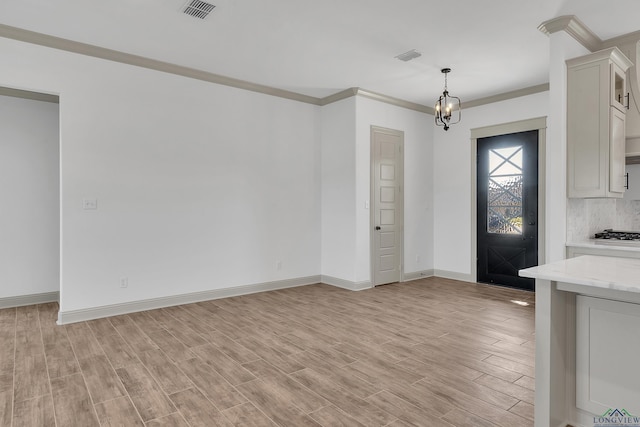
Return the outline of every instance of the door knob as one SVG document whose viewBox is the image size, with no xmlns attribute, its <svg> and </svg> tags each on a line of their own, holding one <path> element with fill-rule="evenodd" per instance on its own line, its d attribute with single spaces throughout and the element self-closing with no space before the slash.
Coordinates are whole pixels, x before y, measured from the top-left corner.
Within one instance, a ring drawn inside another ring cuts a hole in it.
<svg viewBox="0 0 640 427">
<path fill-rule="evenodd" d="M 376 226 L 375 229 L 376 230 L 381 230 L 381 227 L 380 226 Z"/>
</svg>

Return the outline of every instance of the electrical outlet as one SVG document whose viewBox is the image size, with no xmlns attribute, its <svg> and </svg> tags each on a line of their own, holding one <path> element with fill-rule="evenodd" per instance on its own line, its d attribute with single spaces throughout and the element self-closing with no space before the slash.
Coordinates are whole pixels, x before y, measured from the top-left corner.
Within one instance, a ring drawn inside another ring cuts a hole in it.
<svg viewBox="0 0 640 427">
<path fill-rule="evenodd" d="M 85 210 L 97 210 L 97 199 L 83 199 L 82 206 L 84 211 Z"/>
<path fill-rule="evenodd" d="M 127 288 L 128 286 L 128 278 L 126 277 L 124 277 L 120 279 L 120 288 Z"/>
<path fill-rule="evenodd" d="M 276 268 L 278 271 L 282 270 L 282 261 L 278 261 L 276 264 Z"/>
<path fill-rule="evenodd" d="M 418 255 L 416 255 L 416 264 L 419 264 L 420 262 L 420 256 Z"/>
</svg>

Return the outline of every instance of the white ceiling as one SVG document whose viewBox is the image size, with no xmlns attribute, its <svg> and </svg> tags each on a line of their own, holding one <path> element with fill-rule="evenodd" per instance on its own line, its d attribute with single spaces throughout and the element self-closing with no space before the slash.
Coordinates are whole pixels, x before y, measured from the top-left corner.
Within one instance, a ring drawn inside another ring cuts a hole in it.
<svg viewBox="0 0 640 427">
<path fill-rule="evenodd" d="M 207 20 L 199 20 L 180 13 L 185 0 L 1 0 L 0 5 L 0 23 L 207 71 L 218 74 L 321 98 L 352 86 L 426 105 L 432 105 L 444 86 L 440 68 L 450 67 L 449 92 L 467 101 L 545 83 L 548 79 L 548 37 L 537 30 L 539 23 L 561 15 L 575 15 L 603 40 L 640 30 L 640 0 L 451 0 L 447 2 L 428 0 L 210 0 L 216 7 Z M 414 48 L 423 55 L 409 62 L 402 62 L 393 57 Z"/>
</svg>

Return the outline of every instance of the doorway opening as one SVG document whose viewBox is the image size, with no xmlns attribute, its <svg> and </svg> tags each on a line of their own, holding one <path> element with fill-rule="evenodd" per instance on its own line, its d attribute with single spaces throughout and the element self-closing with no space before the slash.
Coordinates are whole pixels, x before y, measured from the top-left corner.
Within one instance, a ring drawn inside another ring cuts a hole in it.
<svg viewBox="0 0 640 427">
<path fill-rule="evenodd" d="M 15 89 L 0 86 L 0 192 L 3 202 L 0 225 L 0 280 L 3 284 L 0 294 L 0 307 L 12 307 L 58 301 L 60 288 L 60 181 L 59 106 L 58 96 Z"/>
<path fill-rule="evenodd" d="M 544 258 L 544 147 L 546 120 L 543 118 L 472 130 L 473 167 L 472 240 L 472 273 L 478 282 L 513 287 L 532 291 L 536 288 L 533 280 L 519 277 L 518 270 L 539 264 Z"/>
</svg>

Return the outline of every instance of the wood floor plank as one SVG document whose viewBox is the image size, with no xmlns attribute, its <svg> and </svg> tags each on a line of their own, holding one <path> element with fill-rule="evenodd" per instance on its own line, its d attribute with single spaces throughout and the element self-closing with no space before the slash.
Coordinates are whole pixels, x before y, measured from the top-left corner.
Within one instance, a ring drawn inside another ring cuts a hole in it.
<svg viewBox="0 0 640 427">
<path fill-rule="evenodd" d="M 490 388 L 511 396 L 517 399 L 533 405 L 535 393 L 531 390 L 514 383 L 511 383 L 489 375 L 485 375 L 475 380 L 476 383 L 481 384 Z"/>
<path fill-rule="evenodd" d="M 246 403 L 224 410 L 223 413 L 234 427 L 276 427 L 276 424 L 250 402 L 246 402 Z"/>
<path fill-rule="evenodd" d="M 122 397 L 96 404 L 95 406 L 97 414 L 101 427 L 118 427 L 123 426 L 132 427 L 136 426 L 140 427 L 144 427 L 144 424 L 135 408 L 128 397 Z"/>
<path fill-rule="evenodd" d="M 289 402 L 285 397 L 278 393 L 273 393 L 271 388 L 261 380 L 254 381 L 242 384 L 237 387 L 252 403 L 279 425 L 285 427 L 296 427 L 309 426 L 318 427 L 320 425 L 307 416 L 304 411 Z"/>
<path fill-rule="evenodd" d="M 526 402 L 521 401 L 513 407 L 509 409 L 509 412 L 519 415 L 532 421 L 534 420 L 534 406 Z"/>
<path fill-rule="evenodd" d="M 69 340 L 72 346 L 78 360 L 94 356 L 98 356 L 104 354 L 101 347 L 93 334 L 85 322 L 66 325 L 64 327 L 68 335 Z"/>
<path fill-rule="evenodd" d="M 111 323 L 109 318 L 100 318 L 102 319 L 97 319 L 86 322 L 89 327 L 92 331 L 98 340 L 100 340 L 100 337 L 106 336 L 113 335 L 118 333 Z"/>
<path fill-rule="evenodd" d="M 349 391 L 357 397 L 361 398 L 365 398 L 382 390 L 382 388 L 374 385 L 343 369 L 337 368 L 332 365 L 313 353 L 304 352 L 294 356 L 298 361 L 305 366 L 324 376 L 343 388 Z"/>
<path fill-rule="evenodd" d="M 173 394 L 170 397 L 176 407 L 192 427 L 211 427 L 215 426 L 226 427 L 230 427 L 233 425 L 201 392 L 193 388 L 192 388 Z"/>
<path fill-rule="evenodd" d="M 175 362 L 191 359 L 195 357 L 194 353 L 180 341 L 166 330 L 163 329 L 146 334 L 147 336 Z"/>
<path fill-rule="evenodd" d="M 535 377 L 535 368 L 525 364 L 515 361 L 494 355 L 492 355 L 487 358 L 484 361 L 490 364 L 504 368 L 532 378 Z"/>
<path fill-rule="evenodd" d="M 212 344 L 218 348 L 229 357 L 241 364 L 258 360 L 260 357 L 253 352 L 222 333 L 218 331 L 213 331 L 209 336 Z"/>
<path fill-rule="evenodd" d="M 466 411 L 462 409 L 458 408 L 454 408 L 453 410 L 443 416 L 442 419 L 458 427 L 496 427 L 496 424 L 492 423 Z"/>
<path fill-rule="evenodd" d="M 175 407 L 162 391 L 143 365 L 139 364 L 132 364 L 122 368 L 117 369 L 116 371 L 129 395 L 144 422 L 170 414 L 175 412 Z"/>
<path fill-rule="evenodd" d="M 185 345 L 190 348 L 199 346 L 204 345 L 209 342 L 194 330 L 180 321 L 176 319 L 175 321 L 169 322 L 165 322 L 164 325 L 165 329 L 179 340 Z"/>
<path fill-rule="evenodd" d="M 292 355 L 288 356 L 271 347 L 265 345 L 253 338 L 244 338 L 238 341 L 239 343 L 270 363 L 286 373 L 291 373 L 305 368 L 302 364 L 298 363 Z"/>
<path fill-rule="evenodd" d="M 112 367 L 105 355 L 99 355 L 80 360 L 80 366 L 88 389 L 94 403 L 97 403 L 121 397 L 125 395 L 125 391 L 120 379 Z"/>
<path fill-rule="evenodd" d="M 116 369 L 126 366 L 132 363 L 136 363 L 138 360 L 134 351 L 117 332 L 116 334 L 97 335 L 97 339 L 102 348 L 104 353 L 107 357 L 112 365 Z"/>
<path fill-rule="evenodd" d="M 71 344 L 64 328 L 56 327 L 51 328 L 42 328 L 42 337 L 44 344 L 44 349 L 49 375 L 51 378 L 55 378 L 77 373 L 80 369 L 78 364 Z"/>
<path fill-rule="evenodd" d="M 172 413 L 172 414 L 152 420 L 146 423 L 146 427 L 190 427 L 184 419 L 179 413 Z"/>
<path fill-rule="evenodd" d="M 351 416 L 358 421 L 368 426 L 383 426 L 393 421 L 396 417 L 364 400 L 357 398 L 334 383 L 317 373 L 309 369 L 305 369 L 291 375 L 306 387 L 313 390 L 318 394 Z"/>
<path fill-rule="evenodd" d="M 218 409 L 223 410 L 245 402 L 246 400 L 237 390 L 207 364 L 199 359 L 193 359 L 180 362 L 179 367 L 202 392 L 215 404 Z"/>
<path fill-rule="evenodd" d="M 207 344 L 203 346 L 194 347 L 190 350 L 197 355 L 201 359 L 233 385 L 237 385 L 249 381 L 256 379 L 254 375 L 224 353 L 212 344 Z"/>
<path fill-rule="evenodd" d="M 193 383 L 189 379 L 161 350 L 150 350 L 139 355 L 139 358 L 167 395 L 193 387 Z"/>
<path fill-rule="evenodd" d="M 476 397 L 481 400 L 506 411 L 518 402 L 519 399 L 513 397 L 504 392 L 493 389 L 475 381 L 456 380 L 456 379 L 442 376 L 444 377 L 433 377 L 425 379 L 425 381 L 435 383 L 439 385 L 445 385 L 469 396 Z"/>
<path fill-rule="evenodd" d="M 416 425 L 427 425 L 435 427 L 451 427 L 451 424 L 428 412 L 410 403 L 387 391 L 383 391 L 367 398 L 366 400 L 385 411 L 408 423 Z"/>
<path fill-rule="evenodd" d="M 523 376 L 514 382 L 514 384 L 521 386 L 530 390 L 533 391 L 535 390 L 535 379 L 532 378 L 527 376 Z"/>
<path fill-rule="evenodd" d="M 13 368 L 9 368 L 2 371 L 0 371 L 0 393 L 7 392 L 5 391 L 13 392 L 14 382 L 13 384 L 14 377 L 14 373 Z"/>
<path fill-rule="evenodd" d="M 517 415 L 510 413 L 480 399 L 480 396 L 473 396 L 460 391 L 444 383 L 434 380 L 422 381 L 415 384 L 414 387 L 426 390 L 456 406 L 484 419 L 503 427 L 531 427 L 532 423 L 528 420 Z"/>
<path fill-rule="evenodd" d="M 55 411 L 56 422 L 58 426 L 71 426 L 80 425 L 88 427 L 99 425 L 91 399 L 82 376 L 80 373 L 71 375 L 51 380 L 51 389 Z"/>
<path fill-rule="evenodd" d="M 365 425 L 352 418 L 342 411 L 333 405 L 329 405 L 309 414 L 309 416 L 324 427 L 366 427 Z"/>
<path fill-rule="evenodd" d="M 110 318 L 111 323 L 125 341 L 135 352 L 140 353 L 151 350 L 158 349 L 158 347 L 148 336 L 143 333 L 131 319 L 125 316 L 118 316 L 116 317 Z"/>
<path fill-rule="evenodd" d="M 13 418 L 13 390 L 8 390 L 0 393 L 0 427 L 11 427 Z"/>
<path fill-rule="evenodd" d="M 13 423 L 13 427 L 51 426 L 55 425 L 53 405 L 51 395 L 45 395 L 33 399 L 17 402 L 14 409 L 15 413 Z"/>
<path fill-rule="evenodd" d="M 42 396 L 49 393 L 49 379 L 47 374 L 45 358 L 43 354 L 39 355 L 24 355 L 16 359 L 15 367 L 14 388 L 14 397 L 16 402 Z"/>
</svg>

